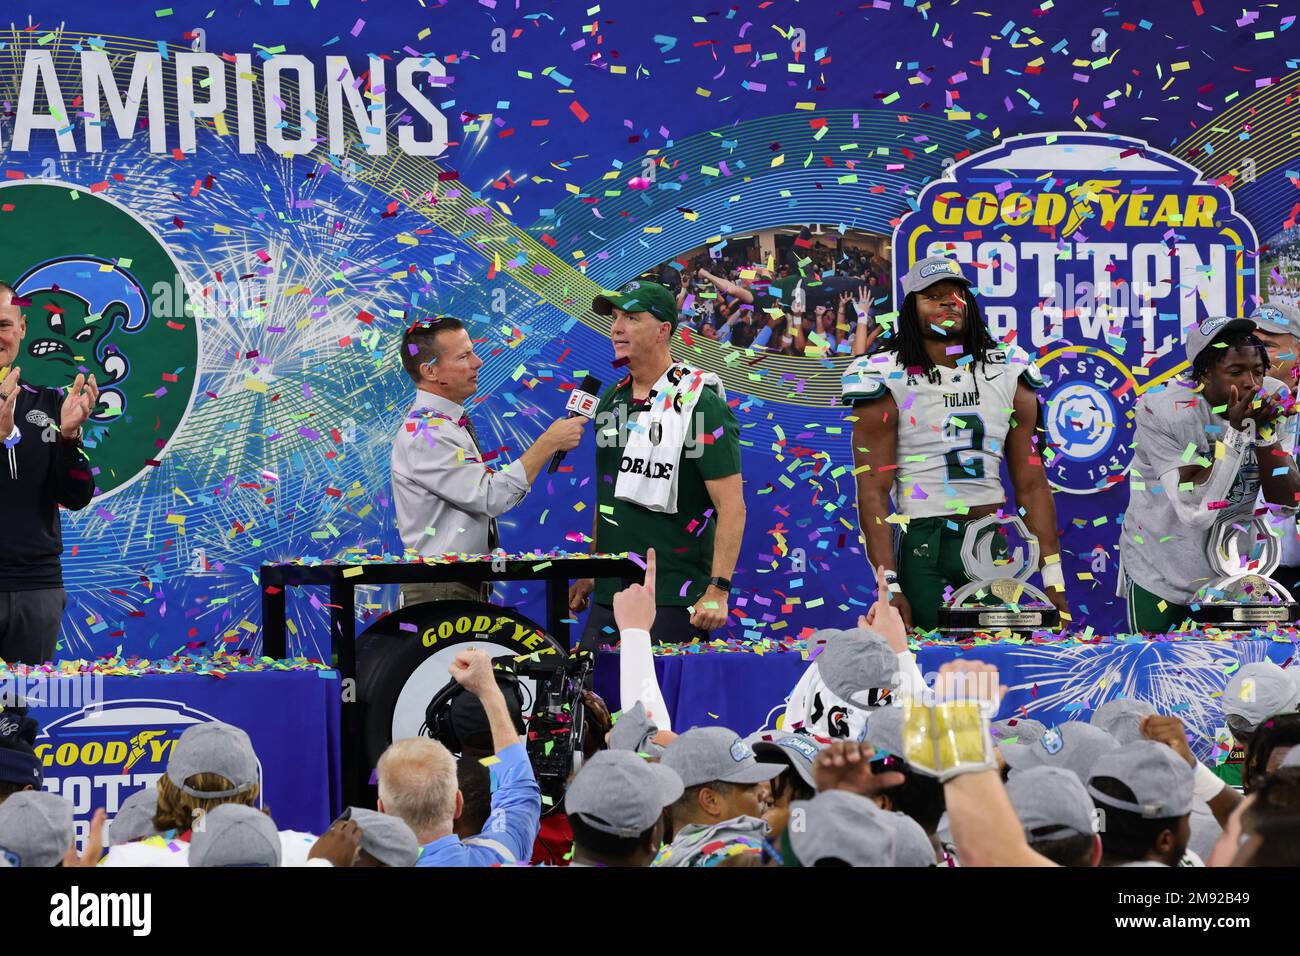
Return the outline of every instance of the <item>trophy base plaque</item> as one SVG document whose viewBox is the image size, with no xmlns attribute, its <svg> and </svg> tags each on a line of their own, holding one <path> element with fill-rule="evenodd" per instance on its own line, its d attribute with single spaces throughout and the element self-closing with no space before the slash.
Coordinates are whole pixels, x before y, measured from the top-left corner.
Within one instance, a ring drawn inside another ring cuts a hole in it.
<svg viewBox="0 0 1300 956">
<path fill-rule="evenodd" d="M 939 628 L 946 632 L 997 630 L 1007 629 L 1025 633 L 1046 629 L 1058 628 L 1060 624 L 1059 611 L 1052 605 L 1043 606 L 1036 604 L 1019 608 L 994 605 L 943 606 L 939 610 Z"/>
<path fill-rule="evenodd" d="M 1228 578 L 1215 585 L 1201 589 L 1193 601 L 1192 618 L 1197 624 L 1225 629 L 1250 629 L 1271 624 L 1292 625 L 1300 616 L 1300 609 L 1289 591 L 1266 574 L 1254 572 Z"/>
</svg>

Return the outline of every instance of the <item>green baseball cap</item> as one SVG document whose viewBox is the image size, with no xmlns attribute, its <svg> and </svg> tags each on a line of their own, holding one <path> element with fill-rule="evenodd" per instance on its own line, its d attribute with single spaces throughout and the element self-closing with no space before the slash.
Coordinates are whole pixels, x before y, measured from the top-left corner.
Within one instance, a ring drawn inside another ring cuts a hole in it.
<svg viewBox="0 0 1300 956">
<path fill-rule="evenodd" d="M 615 308 L 631 313 L 648 312 L 660 321 L 671 323 L 675 330 L 679 317 L 676 298 L 668 288 L 654 281 L 637 279 L 627 283 L 615 294 L 597 296 L 593 301 L 592 309 L 597 315 L 610 316 Z"/>
</svg>

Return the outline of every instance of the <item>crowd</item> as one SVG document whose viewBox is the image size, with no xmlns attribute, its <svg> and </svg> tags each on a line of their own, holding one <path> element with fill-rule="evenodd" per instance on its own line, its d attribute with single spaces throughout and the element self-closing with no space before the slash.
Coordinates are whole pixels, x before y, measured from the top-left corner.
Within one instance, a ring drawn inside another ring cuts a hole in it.
<svg viewBox="0 0 1300 956">
<path fill-rule="evenodd" d="M 703 337 L 739 348 L 796 356 L 853 355 L 865 353 L 866 345 L 857 332 L 860 322 L 891 311 L 890 262 L 879 256 L 849 245 L 840 251 L 816 239 L 806 227 L 780 262 L 763 265 L 757 249 L 729 253 L 713 260 L 704 254 L 664 264 L 652 276 L 675 292 L 685 328 Z"/>
<path fill-rule="evenodd" d="M 393 741 L 378 763 L 378 809 L 349 808 L 320 835 L 279 829 L 260 805 L 259 761 L 245 732 L 219 721 L 195 725 L 182 733 L 156 786 L 132 795 L 106 830 L 104 811 L 95 813 L 85 848 L 74 848 L 73 806 L 62 796 L 41 790 L 42 769 L 32 747 L 38 729 L 20 706 L 0 713 L 0 866 L 482 866 L 542 863 L 576 866 L 1271 866 L 1300 864 L 1300 686 L 1293 671 L 1262 661 L 1235 671 L 1222 693 L 1226 724 L 1246 750 L 1239 790 L 1194 756 L 1182 720 L 1135 699 L 1115 699 L 1096 708 L 1089 719 L 1048 727 L 1025 717 L 996 718 L 1002 692 L 993 665 L 965 660 L 944 665 L 930 684 L 919 675 L 899 612 L 882 600 L 850 630 L 819 632 L 810 684 L 839 718 L 787 719 L 784 731 L 749 734 L 714 725 L 673 733 L 657 687 L 632 696 L 570 780 L 562 802 L 543 818 L 543 800 L 513 713 L 488 653 L 470 648 L 457 655 L 450 675 L 481 707 L 483 733 L 465 741 L 459 758 L 436 740 L 423 737 Z M 615 598 L 619 635 L 644 638 L 655 615 L 653 583 L 632 585 Z"/>
</svg>

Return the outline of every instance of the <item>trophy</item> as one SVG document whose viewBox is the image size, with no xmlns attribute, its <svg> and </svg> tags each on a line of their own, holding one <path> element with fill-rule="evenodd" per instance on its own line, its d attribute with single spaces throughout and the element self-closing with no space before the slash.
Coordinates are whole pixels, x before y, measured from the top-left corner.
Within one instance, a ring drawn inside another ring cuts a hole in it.
<svg viewBox="0 0 1300 956">
<path fill-rule="evenodd" d="M 1248 629 L 1269 623 L 1290 624 L 1297 620 L 1296 600 L 1285 587 L 1270 577 L 1281 561 L 1281 543 L 1263 515 L 1247 518 L 1225 514 L 1216 520 L 1206 545 L 1206 557 L 1213 571 L 1220 575 L 1219 579 L 1199 589 L 1192 601 L 1192 617 L 1198 624 L 1229 629 Z"/>
<path fill-rule="evenodd" d="M 988 515 L 968 523 L 962 545 L 962 560 L 969 582 L 955 591 L 949 602 L 939 610 L 940 629 L 946 632 L 970 632 L 994 629 L 1006 629 L 1023 632 L 1059 627 L 1060 616 L 1043 591 L 1028 582 L 1028 577 L 1038 569 L 1040 550 L 1037 540 L 1028 530 L 1019 516 Z M 993 547 L 1000 527 L 1014 528 L 1025 541 L 1024 548 L 1016 548 L 1005 562 L 994 560 Z"/>
</svg>

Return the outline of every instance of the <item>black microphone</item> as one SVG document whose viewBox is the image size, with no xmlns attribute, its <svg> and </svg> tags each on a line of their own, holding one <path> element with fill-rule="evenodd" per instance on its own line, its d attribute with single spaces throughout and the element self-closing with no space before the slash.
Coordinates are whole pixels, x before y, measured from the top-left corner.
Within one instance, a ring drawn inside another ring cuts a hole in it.
<svg viewBox="0 0 1300 956">
<path fill-rule="evenodd" d="M 584 379 L 579 388 L 572 391 L 566 403 L 569 418 L 582 417 L 593 419 L 595 415 L 601 383 L 595 377 L 588 375 Z M 565 457 L 566 452 L 562 450 L 554 454 L 547 470 L 548 474 L 556 472 L 559 466 Z"/>
</svg>

